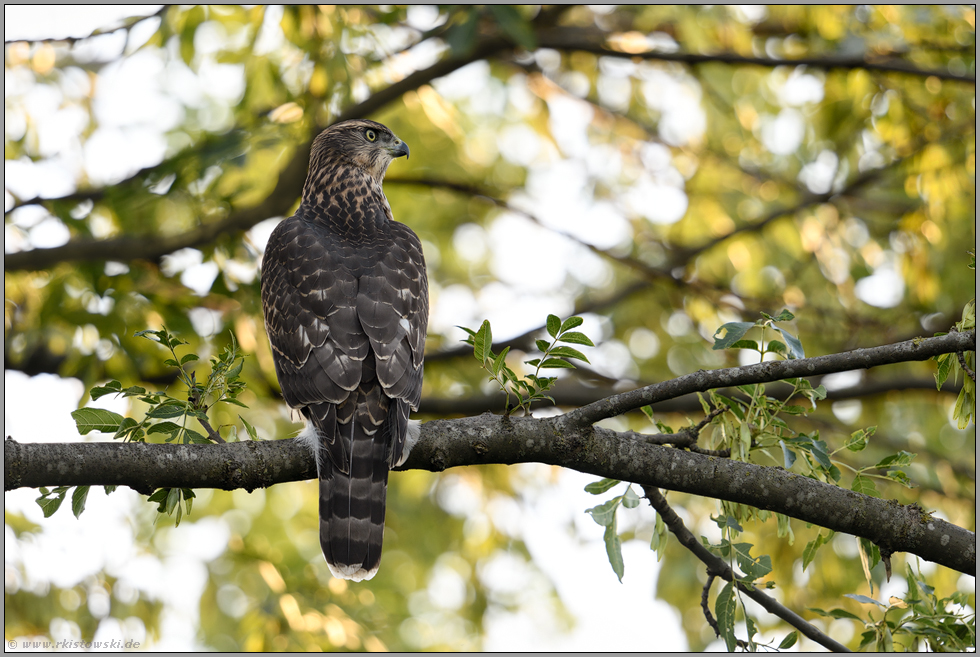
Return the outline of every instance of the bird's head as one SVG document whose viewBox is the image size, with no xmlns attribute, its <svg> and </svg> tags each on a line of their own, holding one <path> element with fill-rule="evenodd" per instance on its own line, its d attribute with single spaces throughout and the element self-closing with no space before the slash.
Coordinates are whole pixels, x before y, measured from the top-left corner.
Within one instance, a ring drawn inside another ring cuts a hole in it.
<svg viewBox="0 0 980 657">
<path fill-rule="evenodd" d="M 369 120 L 357 119 L 340 122 L 329 127 L 318 135 L 312 147 L 310 163 L 310 175 L 313 176 L 316 170 L 336 165 L 342 162 L 352 165 L 365 171 L 380 185 L 386 171 L 392 160 L 401 156 L 409 156 L 409 147 L 388 128 L 382 124 Z"/>
</svg>

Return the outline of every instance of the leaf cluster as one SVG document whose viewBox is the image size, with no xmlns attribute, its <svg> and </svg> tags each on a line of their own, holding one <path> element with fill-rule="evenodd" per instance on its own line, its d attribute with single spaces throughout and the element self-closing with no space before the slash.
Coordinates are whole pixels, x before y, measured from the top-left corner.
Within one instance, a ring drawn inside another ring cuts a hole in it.
<svg viewBox="0 0 980 657">
<path fill-rule="evenodd" d="M 620 583 L 624 574 L 625 567 L 621 547 L 622 543 L 617 530 L 616 512 L 620 506 L 629 509 L 637 507 L 640 502 L 640 498 L 629 483 L 624 493 L 586 511 L 598 525 L 604 527 L 604 539 L 608 560 Z M 622 482 L 617 480 L 605 478 L 599 481 L 591 483 L 585 487 L 585 491 L 595 495 L 602 494 Z"/>
<path fill-rule="evenodd" d="M 890 597 L 887 604 L 867 595 L 849 594 L 845 596 L 871 607 L 864 618 L 840 608 L 830 610 L 810 609 L 814 613 L 828 618 L 850 620 L 864 626 L 859 650 L 883 652 L 927 650 L 933 652 L 947 651 L 966 652 L 973 650 L 976 644 L 975 613 L 971 608 L 975 603 L 967 593 L 957 592 L 945 597 L 939 597 L 934 588 L 925 581 L 922 575 L 907 565 L 905 575 L 907 591 L 904 597 Z"/>
<path fill-rule="evenodd" d="M 185 371 L 184 366 L 200 360 L 200 356 L 194 352 L 178 357 L 177 348 L 189 344 L 164 328 L 157 330 L 145 329 L 134 335 L 161 344 L 171 355 L 163 361 L 165 365 L 176 369 L 178 378 L 186 387 L 185 399 L 174 397 L 167 391 L 148 391 L 142 386 L 123 387 L 117 379 L 92 388 L 90 394 L 93 401 L 110 394 L 135 398 L 149 407 L 141 421 L 111 411 L 95 408 L 82 408 L 71 412 L 81 436 L 95 431 L 113 434 L 113 438 L 129 442 L 144 442 L 150 437 L 162 437 L 166 443 L 203 444 L 225 441 L 209 422 L 208 410 L 216 404 L 225 403 L 247 408 L 237 397 L 246 388 L 241 376 L 244 359 L 233 336 L 230 344 L 210 360 L 211 369 L 204 382 L 198 382 L 195 371 Z M 158 503 L 158 512 L 174 516 L 178 526 L 184 512 L 190 514 L 195 493 L 187 488 L 158 489 L 147 500 Z M 62 504 L 70 487 L 61 486 L 51 490 L 43 488 L 37 502 L 46 516 L 50 517 Z M 78 518 L 84 509 L 90 487 L 78 486 L 72 494 L 72 511 Z M 250 438 L 257 439 L 257 431 L 247 420 L 239 416 Z M 193 429 L 188 424 L 196 420 L 206 433 Z M 116 487 L 106 486 L 106 493 L 112 492 Z"/>
<path fill-rule="evenodd" d="M 523 361 L 535 370 L 521 378 L 506 364 L 506 357 L 510 350 L 508 345 L 496 355 L 491 348 L 493 342 L 490 321 L 485 319 L 478 331 L 460 326 L 469 336 L 462 341 L 474 347 L 474 356 L 485 370 L 490 373 L 489 381 L 495 381 L 506 396 L 505 416 L 518 409 L 529 415 L 532 403 L 541 400 L 555 401 L 552 397 L 546 394 L 555 384 L 557 377 L 540 376 L 542 369 L 575 369 L 574 364 L 570 360 L 589 362 L 586 356 L 578 350 L 566 345 L 573 344 L 594 347 L 593 341 L 583 333 L 571 330 L 582 324 L 584 320 L 579 317 L 572 317 L 563 321 L 555 315 L 548 315 L 546 329 L 552 340 L 539 339 L 534 342 L 542 356 Z M 511 406 L 512 395 L 517 401 Z"/>
<path fill-rule="evenodd" d="M 945 354 L 937 358 L 938 366 L 935 376 L 938 391 L 952 373 L 954 382 L 958 382 L 960 374 L 964 374 L 963 383 L 953 408 L 953 416 L 956 420 L 959 429 L 965 429 L 971 422 L 976 423 L 976 383 L 975 379 L 976 365 L 976 352 L 965 352 L 958 354 Z M 961 332 L 976 329 L 976 302 L 975 298 L 963 307 L 961 320 L 954 325 L 954 330 Z M 975 271 L 975 253 L 971 251 L 970 269 Z"/>
</svg>

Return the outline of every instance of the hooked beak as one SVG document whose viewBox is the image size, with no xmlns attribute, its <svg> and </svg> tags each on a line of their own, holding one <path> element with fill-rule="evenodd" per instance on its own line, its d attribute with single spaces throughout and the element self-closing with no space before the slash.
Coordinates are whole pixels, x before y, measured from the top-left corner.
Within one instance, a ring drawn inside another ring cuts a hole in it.
<svg viewBox="0 0 980 657">
<path fill-rule="evenodd" d="M 391 148 L 389 150 L 393 157 L 397 157 L 404 156 L 408 158 L 410 154 L 410 150 L 407 144 L 399 139 L 397 143 Z"/>
</svg>

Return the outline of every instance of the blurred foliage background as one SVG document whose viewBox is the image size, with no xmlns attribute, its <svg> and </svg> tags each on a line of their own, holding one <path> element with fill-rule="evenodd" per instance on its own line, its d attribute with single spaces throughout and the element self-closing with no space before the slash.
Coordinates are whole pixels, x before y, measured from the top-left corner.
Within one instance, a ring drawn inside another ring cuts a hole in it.
<svg viewBox="0 0 980 657">
<path fill-rule="evenodd" d="M 503 403 L 459 340 L 486 317 L 509 345 L 516 369 L 547 313 L 584 316 L 592 366 L 562 378 L 555 399 L 564 407 L 694 371 L 740 364 L 735 354 L 710 350 L 718 326 L 791 307 L 807 355 L 829 354 L 948 330 L 977 289 L 967 250 L 975 247 L 975 10 L 972 6 L 536 7 L 172 7 L 105 26 L 92 35 L 5 42 L 5 366 L 8 377 L 49 373 L 91 385 L 110 379 L 159 387 L 173 384 L 158 347 L 132 334 L 164 325 L 204 356 L 236 339 L 246 353 L 243 415 L 268 440 L 296 432 L 280 399 L 259 305 L 258 269 L 267 234 L 297 206 L 311 138 L 337 118 L 369 116 L 386 124 L 412 148 L 411 160 L 392 165 L 385 188 L 395 215 L 422 237 L 429 269 L 431 311 L 422 419 L 501 410 Z M 138 501 L 126 509 L 125 554 L 73 582 L 28 565 L 46 525 L 9 503 L 6 514 L 5 636 L 138 636 L 163 647 L 174 623 L 189 624 L 195 645 L 220 650 L 391 649 L 481 649 L 494 619 L 544 609 L 560 632 L 577 622 L 518 523 L 539 490 L 566 476 L 547 467 L 493 467 L 436 474 L 408 472 L 391 475 L 384 566 L 368 587 L 331 579 L 318 549 L 315 487 L 301 482 L 253 492 L 199 491 L 192 516 L 175 529 Z M 950 418 L 955 387 L 936 392 L 929 365 L 911 364 L 823 381 L 836 398 L 799 423 L 836 448 L 857 428 L 878 426 L 868 457 L 904 448 L 919 455 L 909 472 L 917 488 L 883 487 L 882 495 L 920 504 L 961 526 L 975 528 L 975 426 L 960 430 Z M 800 551 L 817 530 L 794 522 L 795 543 L 776 538 L 771 521 L 746 528 L 748 539 L 772 557 L 779 600 L 803 615 L 807 607 L 868 612 L 844 593 L 868 593 L 853 537 L 838 536 L 803 573 Z M 673 606 L 686 646 L 699 651 L 715 640 L 699 608 L 703 568 L 674 542 L 650 594 Z M 183 604 L 139 583 L 176 554 L 195 554 Z M 695 531 L 712 537 L 717 501 L 671 494 Z M 975 590 L 974 579 L 921 563 L 936 590 Z M 624 541 L 650 542 L 653 513 L 638 511 L 625 522 Z M 216 411 L 212 423 L 232 438 L 242 431 L 237 411 Z M 663 410 L 663 420 L 681 426 L 701 411 L 697 404 Z M 820 625 L 856 648 L 859 631 L 846 621 Z M 619 418 L 615 427 L 651 430 L 647 420 Z M 586 535 L 578 518 L 563 523 L 576 541 Z M 649 628 L 624 625 L 607 632 L 645 636 Z"/>
</svg>

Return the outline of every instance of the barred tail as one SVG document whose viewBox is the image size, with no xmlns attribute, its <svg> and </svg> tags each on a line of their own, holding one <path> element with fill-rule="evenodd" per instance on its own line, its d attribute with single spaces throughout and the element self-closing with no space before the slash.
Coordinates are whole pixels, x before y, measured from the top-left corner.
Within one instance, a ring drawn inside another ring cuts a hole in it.
<svg viewBox="0 0 980 657">
<path fill-rule="evenodd" d="M 320 537 L 321 548 L 334 577 L 359 581 L 372 578 L 378 570 L 382 548 L 389 463 L 389 448 L 388 399 L 377 384 L 373 386 L 365 385 L 352 392 L 347 401 L 338 406 L 324 404 L 308 407 L 320 441 L 318 453 Z M 333 457 L 340 456 L 339 445 L 344 445 L 345 467 L 337 467 Z M 326 406 L 334 408 L 334 413 L 316 412 Z M 334 425 L 321 427 L 321 418 L 325 423 L 332 420 Z M 333 441 L 329 429 L 333 429 Z"/>
</svg>

